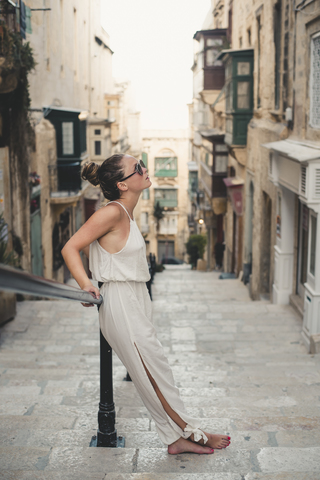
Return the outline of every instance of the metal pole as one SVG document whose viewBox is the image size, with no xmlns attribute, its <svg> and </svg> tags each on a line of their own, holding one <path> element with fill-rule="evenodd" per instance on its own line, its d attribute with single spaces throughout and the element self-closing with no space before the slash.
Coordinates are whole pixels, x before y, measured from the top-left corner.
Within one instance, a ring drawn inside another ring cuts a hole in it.
<svg viewBox="0 0 320 480">
<path fill-rule="evenodd" d="M 112 357 L 112 349 L 103 335 L 100 328 L 100 399 L 98 415 L 98 427 L 97 436 L 93 436 L 90 443 L 90 447 L 110 447 L 112 448 L 125 446 L 125 439 L 121 436 L 117 437 L 117 432 L 115 428 L 115 407 L 113 399 L 113 380 Z M 103 282 L 98 282 L 99 289 L 103 284 Z M 98 312 L 100 307 L 98 306 Z"/>
<path fill-rule="evenodd" d="M 100 398 L 98 418 L 97 447 L 117 447 L 117 432 L 115 428 L 115 406 L 113 400 L 113 385 L 112 362 L 112 349 L 104 337 L 100 329 Z"/>
</svg>

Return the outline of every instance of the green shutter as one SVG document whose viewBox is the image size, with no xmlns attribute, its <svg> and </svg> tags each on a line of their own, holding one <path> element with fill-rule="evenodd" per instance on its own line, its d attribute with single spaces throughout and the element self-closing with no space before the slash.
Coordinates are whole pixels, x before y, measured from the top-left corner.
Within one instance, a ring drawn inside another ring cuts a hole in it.
<svg viewBox="0 0 320 480">
<path fill-rule="evenodd" d="M 148 167 L 148 154 L 143 152 L 142 155 L 142 160 L 146 167 Z"/>
<path fill-rule="evenodd" d="M 156 157 L 155 160 L 155 176 L 158 177 L 176 177 L 177 175 L 177 157 Z"/>
<path fill-rule="evenodd" d="M 31 34 L 32 34 L 31 16 L 31 11 L 30 7 L 26 6 L 26 33 Z"/>
</svg>

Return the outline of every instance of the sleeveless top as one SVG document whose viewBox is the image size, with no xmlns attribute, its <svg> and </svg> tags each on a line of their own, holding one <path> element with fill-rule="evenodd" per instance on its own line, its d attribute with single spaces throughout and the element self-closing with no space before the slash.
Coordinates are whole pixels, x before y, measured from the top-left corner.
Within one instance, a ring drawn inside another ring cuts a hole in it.
<svg viewBox="0 0 320 480">
<path fill-rule="evenodd" d="M 130 223 L 130 229 L 126 244 L 120 251 L 112 254 L 107 251 L 99 244 L 97 239 L 89 246 L 89 268 L 92 274 L 94 280 L 101 282 L 124 282 L 129 281 L 142 282 L 146 282 L 150 280 L 150 275 L 146 257 L 146 249 L 145 242 L 135 221 L 136 220 L 132 220 L 127 210 L 123 204 L 116 201 L 108 203 L 105 208 L 111 203 L 117 203 L 124 209 L 128 216 Z"/>
</svg>

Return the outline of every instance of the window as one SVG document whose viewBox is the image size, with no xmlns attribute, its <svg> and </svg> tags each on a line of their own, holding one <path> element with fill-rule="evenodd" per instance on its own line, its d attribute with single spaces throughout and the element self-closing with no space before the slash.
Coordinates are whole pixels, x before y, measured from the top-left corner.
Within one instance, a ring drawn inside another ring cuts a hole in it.
<svg viewBox="0 0 320 480">
<path fill-rule="evenodd" d="M 30 7 L 26 6 L 25 5 L 26 11 L 26 33 L 31 34 L 32 34 L 31 14 L 31 10 Z"/>
<path fill-rule="evenodd" d="M 155 176 L 158 177 L 176 177 L 177 175 L 177 157 L 165 157 L 161 158 L 156 156 L 155 161 Z"/>
<path fill-rule="evenodd" d="M 242 50 L 235 50 L 228 52 L 228 54 L 223 53 L 219 56 L 225 61 L 226 83 L 225 81 L 226 101 L 226 128 L 225 143 L 228 145 L 245 145 L 247 137 L 247 127 L 249 122 L 252 117 L 253 109 L 253 49 L 246 49 Z"/>
<path fill-rule="evenodd" d="M 178 203 L 177 194 L 177 189 L 155 189 L 155 203 L 156 205 L 159 201 L 159 205 L 162 207 L 177 207 Z"/>
<path fill-rule="evenodd" d="M 248 81 L 241 81 L 237 82 L 237 108 L 240 109 L 249 109 L 250 107 L 250 82 Z"/>
<path fill-rule="evenodd" d="M 226 155 L 215 155 L 215 173 L 225 173 L 227 172 L 228 160 L 228 156 Z"/>
<path fill-rule="evenodd" d="M 316 128 L 320 128 L 320 32 L 312 37 L 311 42 L 311 52 L 310 85 L 310 123 L 312 127 Z"/>
<path fill-rule="evenodd" d="M 250 27 L 247 31 L 247 36 L 248 46 L 251 46 L 251 29 Z"/>
<path fill-rule="evenodd" d="M 257 105 L 258 109 L 261 105 L 260 88 L 260 78 L 261 58 L 261 18 L 259 15 L 257 18 L 257 70 Z"/>
<path fill-rule="evenodd" d="M 196 192 L 198 188 L 198 172 L 196 171 L 189 171 L 189 192 L 192 193 L 196 193 Z"/>
<path fill-rule="evenodd" d="M 221 61 L 219 60 L 215 60 L 220 50 L 222 49 L 223 41 L 221 38 L 207 38 L 206 41 L 206 65 L 207 67 L 212 66 L 221 66 L 223 65 Z"/>
<path fill-rule="evenodd" d="M 316 237 L 317 223 L 317 219 L 315 215 L 311 215 L 311 227 L 310 256 L 310 269 L 309 267 L 310 272 L 314 277 L 315 275 L 316 255 Z"/>
<path fill-rule="evenodd" d="M 62 151 L 63 155 L 73 155 L 74 153 L 74 139 L 73 126 L 73 122 L 62 122 Z"/>
<path fill-rule="evenodd" d="M 275 79 L 275 109 L 279 109 L 280 105 L 280 77 L 281 79 L 280 70 L 281 43 L 281 0 L 278 0 L 274 7 L 274 33 L 275 55 L 275 67 L 274 71 Z"/>
<path fill-rule="evenodd" d="M 94 132 L 95 135 L 101 135 L 101 130 L 99 129 L 95 129 Z"/>
<path fill-rule="evenodd" d="M 141 212 L 141 225 L 148 225 L 148 212 Z"/>
<path fill-rule="evenodd" d="M 95 141 L 95 155 L 96 155 L 100 156 L 101 154 L 101 141 Z"/>
<path fill-rule="evenodd" d="M 144 190 L 143 189 L 142 195 L 142 199 L 145 200 L 149 200 L 150 198 L 150 192 L 149 188 Z"/>
</svg>

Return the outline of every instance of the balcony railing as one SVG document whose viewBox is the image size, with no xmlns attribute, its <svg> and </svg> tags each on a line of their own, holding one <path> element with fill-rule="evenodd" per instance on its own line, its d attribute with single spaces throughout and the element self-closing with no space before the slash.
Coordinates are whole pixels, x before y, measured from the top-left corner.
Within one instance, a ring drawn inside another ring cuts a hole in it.
<svg viewBox="0 0 320 480">
<path fill-rule="evenodd" d="M 203 89 L 206 90 L 220 90 L 223 88 L 225 81 L 225 71 L 224 67 L 218 66 L 216 67 L 209 67 L 204 69 L 204 82 Z"/>
<path fill-rule="evenodd" d="M 178 206 L 178 202 L 177 199 L 156 199 L 155 204 L 158 203 L 159 203 L 160 207 L 164 207 L 173 208 Z"/>
<path fill-rule="evenodd" d="M 225 175 L 218 174 L 213 174 L 212 177 L 212 198 L 221 197 L 227 197 L 227 189 L 225 184 L 223 181 L 224 178 L 226 178 L 227 174 Z"/>
<path fill-rule="evenodd" d="M 81 189 L 81 161 L 72 161 L 58 160 L 58 171 L 57 169 L 58 177 L 58 191 L 76 191 Z"/>
<path fill-rule="evenodd" d="M 82 189 L 81 170 L 81 161 L 72 161 L 58 160 L 58 163 L 53 165 L 49 165 L 49 178 L 50 190 L 51 194 L 58 192 L 71 192 L 75 193 Z"/>
</svg>

